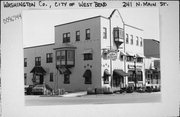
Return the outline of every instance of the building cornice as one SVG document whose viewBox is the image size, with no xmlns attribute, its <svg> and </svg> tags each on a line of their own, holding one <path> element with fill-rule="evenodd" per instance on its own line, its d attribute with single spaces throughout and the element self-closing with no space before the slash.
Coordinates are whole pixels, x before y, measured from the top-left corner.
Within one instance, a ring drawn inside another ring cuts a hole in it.
<svg viewBox="0 0 180 117">
<path fill-rule="evenodd" d="M 49 44 L 39 45 L 36 46 L 24 47 L 24 49 L 36 48 L 39 47 L 48 46 L 55 45 L 55 43 L 53 43 Z"/>
</svg>

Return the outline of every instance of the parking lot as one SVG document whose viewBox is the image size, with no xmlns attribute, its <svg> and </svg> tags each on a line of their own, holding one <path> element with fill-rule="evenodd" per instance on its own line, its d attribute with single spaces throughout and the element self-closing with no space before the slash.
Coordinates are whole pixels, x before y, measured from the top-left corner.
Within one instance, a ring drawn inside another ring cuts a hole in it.
<svg viewBox="0 0 180 117">
<path fill-rule="evenodd" d="M 161 100 L 161 92 L 144 93 L 140 93 L 135 92 L 133 93 L 114 94 L 104 94 L 92 95 L 74 96 L 70 97 L 52 96 L 25 96 L 25 105 L 29 106 L 40 105 L 67 105 L 84 104 L 111 104 L 128 103 L 153 103 L 160 102 Z"/>
</svg>

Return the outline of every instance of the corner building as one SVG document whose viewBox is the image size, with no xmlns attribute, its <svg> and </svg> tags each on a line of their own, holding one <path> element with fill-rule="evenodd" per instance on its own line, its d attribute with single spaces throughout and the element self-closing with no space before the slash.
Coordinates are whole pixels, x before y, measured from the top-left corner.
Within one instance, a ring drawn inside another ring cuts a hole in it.
<svg viewBox="0 0 180 117">
<path fill-rule="evenodd" d="M 25 68 L 26 80 L 26 84 L 30 84 L 35 82 L 39 77 L 39 83 L 44 84 L 49 84 L 49 86 L 55 90 L 59 88 L 63 88 L 67 91 L 76 91 L 87 90 L 88 88 L 92 88 L 109 87 L 114 89 L 114 90 L 129 86 L 132 86 L 140 84 L 144 85 L 144 75 L 143 56 L 142 34 L 142 30 L 129 25 L 125 24 L 121 16 L 119 11 L 115 9 L 110 15 L 109 17 L 99 16 L 89 18 L 55 26 L 55 43 L 38 47 L 25 48 L 25 64 L 33 62 L 38 60 L 42 63 L 38 65 L 34 64 L 29 65 Z M 141 76 L 140 81 L 134 81 L 135 77 L 134 74 Z M 129 41 L 133 40 L 133 44 L 126 43 L 126 37 Z M 134 44 L 137 42 L 135 37 L 138 37 L 138 45 Z M 52 63 L 46 63 L 48 58 Z M 134 36 L 134 38 L 130 38 L 129 34 Z M 133 72 L 139 70 L 140 74 Z M 32 83 L 32 77 L 35 80 Z M 50 48 L 48 50 L 42 48 Z M 37 58 L 40 57 L 40 60 Z"/>
</svg>

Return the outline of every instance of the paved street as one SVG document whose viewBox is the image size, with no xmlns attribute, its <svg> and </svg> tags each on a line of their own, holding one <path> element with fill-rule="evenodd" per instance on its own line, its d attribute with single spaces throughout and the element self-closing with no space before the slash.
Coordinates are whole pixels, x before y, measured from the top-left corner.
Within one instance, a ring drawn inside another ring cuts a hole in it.
<svg viewBox="0 0 180 117">
<path fill-rule="evenodd" d="M 55 96 L 53 97 L 49 97 L 31 96 L 25 96 L 25 103 L 27 106 L 36 105 L 59 105 L 82 104 L 110 104 L 127 103 L 146 103 L 151 102 L 149 103 L 156 102 L 160 102 L 161 100 L 161 93 L 159 92 L 155 92 L 151 93 L 134 93 L 126 94 L 128 93 L 123 94 L 119 94 L 101 95 L 88 95 L 77 97 L 59 97 Z"/>
</svg>

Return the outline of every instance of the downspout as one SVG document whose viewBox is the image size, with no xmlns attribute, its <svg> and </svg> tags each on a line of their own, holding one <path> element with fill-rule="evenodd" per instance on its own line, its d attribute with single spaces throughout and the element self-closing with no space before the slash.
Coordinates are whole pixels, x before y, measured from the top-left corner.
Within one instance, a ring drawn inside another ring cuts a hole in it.
<svg viewBox="0 0 180 117">
<path fill-rule="evenodd" d="M 125 44 L 126 42 L 125 37 L 125 33 L 126 35 L 125 30 L 125 25 L 123 21 L 123 25 L 124 35 L 124 54 L 126 49 Z M 124 70 L 126 73 L 126 57 L 124 55 Z M 127 77 L 126 79 L 127 76 L 125 76 L 125 82 L 124 80 L 125 86 L 126 88 L 127 84 L 126 86 L 127 79 L 126 81 Z"/>
<path fill-rule="evenodd" d="M 110 68 L 111 80 L 111 89 L 113 86 L 113 80 L 112 67 L 112 60 L 110 58 Z M 111 46 L 111 18 L 109 18 L 110 31 L 110 51 L 112 49 Z"/>
</svg>

